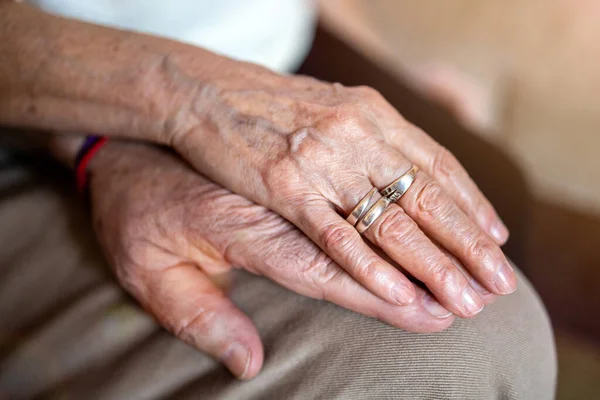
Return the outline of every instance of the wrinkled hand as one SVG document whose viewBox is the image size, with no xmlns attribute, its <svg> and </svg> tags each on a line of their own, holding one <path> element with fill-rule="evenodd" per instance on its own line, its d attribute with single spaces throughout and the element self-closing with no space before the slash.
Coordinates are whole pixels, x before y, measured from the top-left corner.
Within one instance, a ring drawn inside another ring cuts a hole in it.
<svg viewBox="0 0 600 400">
<path fill-rule="evenodd" d="M 186 342 L 222 361 L 236 376 L 247 379 L 256 375 L 262 366 L 263 358 L 262 346 L 255 325 L 224 294 L 213 281 L 234 266 L 265 276 L 298 293 L 318 299 L 324 299 L 406 330 L 418 332 L 440 331 L 451 325 L 454 317 L 421 288 L 416 288 L 416 300 L 405 306 L 392 305 L 373 295 L 330 259 L 310 240 L 291 224 L 274 213 L 220 187 L 194 172 L 182 161 L 161 149 L 144 145 L 109 142 L 96 156 L 91 165 L 92 177 L 90 183 L 93 219 L 98 238 L 122 285 L 169 330 Z M 489 301 L 493 296 L 481 289 L 480 294 Z"/>
<path fill-rule="evenodd" d="M 424 283 L 446 308 L 463 317 L 473 316 L 483 309 L 484 302 L 447 254 L 455 255 L 484 288 L 495 294 L 509 294 L 516 288 L 516 278 L 499 245 L 507 239 L 508 233 L 490 204 L 455 158 L 427 135 L 406 121 L 375 91 L 366 87 L 350 88 L 297 76 L 283 77 L 254 66 L 234 67 L 224 62 L 220 77 L 197 83 L 188 95 L 187 106 L 177 108 L 176 118 L 166 119 L 165 126 L 172 130 L 171 143 L 196 169 L 228 189 L 273 210 L 294 224 L 316 243 L 334 261 L 370 291 L 392 304 L 409 304 L 415 297 L 414 287 L 405 275 L 372 249 L 344 218 L 373 186 L 382 189 L 415 164 L 421 168 L 413 185 L 397 204 L 393 204 L 365 233 L 365 237 L 384 252 L 387 257 Z M 189 86 L 192 81 L 173 63 L 164 73 Z"/>
</svg>

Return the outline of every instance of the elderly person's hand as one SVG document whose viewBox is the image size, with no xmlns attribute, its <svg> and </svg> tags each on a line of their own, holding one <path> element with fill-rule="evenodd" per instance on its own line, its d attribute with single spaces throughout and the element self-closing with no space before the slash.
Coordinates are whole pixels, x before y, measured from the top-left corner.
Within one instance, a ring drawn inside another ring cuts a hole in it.
<svg viewBox="0 0 600 400">
<path fill-rule="evenodd" d="M 384 188 L 416 164 L 422 170 L 404 196 L 384 212 L 365 233 L 366 238 L 385 252 L 388 257 L 426 285 L 446 308 L 463 317 L 473 316 L 483 308 L 483 302 L 449 258 L 438 248 L 437 244 L 456 256 L 482 285 L 495 294 L 506 294 L 515 290 L 516 280 L 511 267 L 498 245 L 506 239 L 507 234 L 492 207 L 454 157 L 424 133 L 405 120 L 373 89 L 362 87 L 350 88 L 297 76 L 281 76 L 255 66 L 229 61 L 220 63 L 220 72 L 202 80 L 195 78 L 195 70 L 176 58 L 164 60 L 164 79 L 182 83 L 179 92 L 186 101 L 178 105 L 169 120 L 170 144 L 197 169 L 221 185 L 275 211 L 298 227 L 346 271 L 373 293 L 393 304 L 408 304 L 414 297 L 413 288 L 404 275 L 373 250 L 344 218 L 373 187 Z"/>
<path fill-rule="evenodd" d="M 309 236 L 330 258 L 368 290 L 392 304 L 408 304 L 415 300 L 415 287 L 392 263 L 399 264 L 410 274 L 425 284 L 445 308 L 462 317 L 473 316 L 481 310 L 484 302 L 443 250 L 457 257 L 484 288 L 497 295 L 513 292 L 517 280 L 499 245 L 509 236 L 494 210 L 453 156 L 421 131 L 403 119 L 376 91 L 366 88 L 348 88 L 303 77 L 279 75 L 257 66 L 234 61 L 182 43 L 57 18 L 21 5 L 0 1 L 0 54 L 7 60 L 0 65 L 0 124 L 130 137 L 170 145 L 200 172 L 222 186 L 280 214 Z M 377 254 L 344 218 L 374 186 L 381 190 L 416 164 L 421 170 L 406 194 L 379 216 L 363 235 L 385 253 Z"/>
<path fill-rule="evenodd" d="M 119 280 L 166 328 L 191 345 L 223 361 L 236 376 L 247 379 L 256 376 L 262 365 L 262 347 L 255 326 L 224 294 L 214 282 L 232 267 L 240 267 L 254 273 L 263 275 L 292 290 L 307 296 L 326 300 L 409 331 L 428 332 L 443 330 L 452 323 L 454 317 L 422 289 L 416 288 L 416 299 L 409 305 L 402 306 L 389 304 L 370 293 L 323 253 L 317 246 L 291 224 L 276 214 L 220 187 L 194 172 L 183 162 L 165 150 L 145 145 L 110 142 L 92 160 L 90 190 L 93 219 L 97 235 Z M 487 299 L 493 297 L 481 289 L 480 294 Z"/>
</svg>

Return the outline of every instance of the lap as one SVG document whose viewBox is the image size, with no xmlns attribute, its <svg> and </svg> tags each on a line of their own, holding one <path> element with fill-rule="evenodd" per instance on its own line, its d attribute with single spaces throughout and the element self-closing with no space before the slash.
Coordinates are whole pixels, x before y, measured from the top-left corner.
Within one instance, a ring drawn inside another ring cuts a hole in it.
<svg viewBox="0 0 600 400">
<path fill-rule="evenodd" d="M 449 330 L 435 334 L 411 334 L 329 304 L 296 295 L 263 278 L 237 271 L 231 297 L 256 323 L 265 344 L 265 367 L 256 379 L 246 382 L 237 381 L 218 363 L 182 343 L 161 329 L 116 285 L 103 261 L 79 202 L 61 191 L 32 179 L 15 191 L 15 183 L 25 178 L 6 179 L 6 173 L 15 171 L 4 168 L 0 175 L 0 308 L 0 393 L 16 398 L 28 398 L 40 395 L 108 399 L 163 398 L 259 399 L 268 398 L 451 398 L 462 399 L 523 398 L 540 399 L 553 397 L 556 371 L 552 332 L 543 307 L 527 280 L 520 274 L 520 287 L 514 294 L 500 299 L 474 319 L 457 321 Z"/>
</svg>

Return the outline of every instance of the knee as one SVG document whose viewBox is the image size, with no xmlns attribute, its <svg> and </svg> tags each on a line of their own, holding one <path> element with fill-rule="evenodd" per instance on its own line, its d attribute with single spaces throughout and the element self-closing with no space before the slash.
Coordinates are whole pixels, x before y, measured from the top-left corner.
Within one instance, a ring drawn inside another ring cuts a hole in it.
<svg viewBox="0 0 600 400">
<path fill-rule="evenodd" d="M 358 398 L 371 396 L 378 398 L 446 398 L 450 399 L 515 398 L 529 398 L 534 399 L 553 398 L 556 375 L 556 362 L 552 330 L 544 308 L 529 283 L 520 275 L 520 286 L 516 292 L 500 299 L 475 318 L 467 320 L 458 320 L 446 331 L 434 334 L 411 334 L 370 319 L 341 311 L 329 314 L 327 326 L 314 334 L 322 339 L 321 350 L 308 367 L 322 385 L 319 390 L 327 398 L 339 397 Z"/>
</svg>

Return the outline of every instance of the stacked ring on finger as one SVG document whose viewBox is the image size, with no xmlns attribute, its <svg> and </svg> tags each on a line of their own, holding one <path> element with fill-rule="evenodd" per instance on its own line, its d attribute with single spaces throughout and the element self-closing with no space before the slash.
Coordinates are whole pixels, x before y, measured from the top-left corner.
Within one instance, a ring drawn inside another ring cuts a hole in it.
<svg viewBox="0 0 600 400">
<path fill-rule="evenodd" d="M 385 188 L 381 192 L 382 196 L 388 198 L 391 203 L 398 201 L 408 190 L 414 181 L 418 171 L 418 167 L 413 165 L 409 170 Z"/>
<path fill-rule="evenodd" d="M 364 215 L 358 222 L 356 226 L 357 231 L 361 234 L 365 232 L 375 221 L 378 217 L 379 218 L 391 203 L 388 197 L 381 197 Z"/>
<path fill-rule="evenodd" d="M 362 217 L 358 217 L 358 221 L 355 226 L 358 232 L 362 234 L 374 223 L 376 219 L 380 217 L 390 204 L 395 202 L 403 196 L 414 182 L 418 169 L 419 168 L 413 165 L 409 170 L 385 188 L 383 189 L 381 198 L 370 208 L 366 211 Z M 366 208 L 368 201 L 364 203 L 365 197 L 357 206 L 351 215 L 359 208 Z"/>
<path fill-rule="evenodd" d="M 369 206 L 374 196 L 377 192 L 377 188 L 374 187 L 360 200 L 356 207 L 352 210 L 350 214 L 347 218 L 347 222 L 354 226 L 356 225 L 358 221 L 362 218 L 369 208 Z"/>
</svg>

